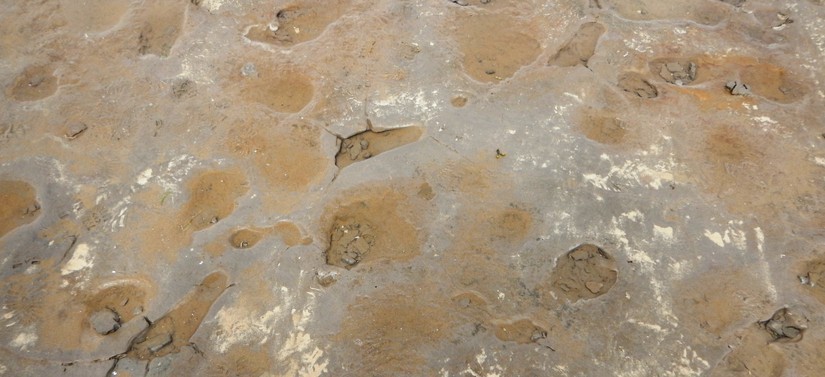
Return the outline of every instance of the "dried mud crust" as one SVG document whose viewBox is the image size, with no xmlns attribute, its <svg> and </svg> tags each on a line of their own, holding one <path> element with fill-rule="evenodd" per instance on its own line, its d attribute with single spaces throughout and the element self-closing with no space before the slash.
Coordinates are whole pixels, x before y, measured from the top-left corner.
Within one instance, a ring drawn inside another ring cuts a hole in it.
<svg viewBox="0 0 825 377">
<path fill-rule="evenodd" d="M 212 377 L 239 376 L 265 376 L 269 375 L 275 362 L 269 352 L 265 347 L 257 345 L 239 345 L 233 345 L 226 353 L 220 353 L 216 352 L 206 356 L 211 361 L 204 372 L 203 376 Z M 185 373 L 191 373 L 191 368 L 180 372 Z M 203 362 L 195 362 L 199 365 L 203 365 Z M 202 355 L 197 355 L 198 358 L 205 357 Z"/>
<path fill-rule="evenodd" d="M 147 284 L 135 284 L 127 280 L 125 281 L 114 281 L 103 285 L 101 289 L 90 297 L 85 302 L 87 311 L 90 315 L 89 321 L 93 328 L 99 333 L 107 335 L 118 330 L 121 324 L 129 322 L 139 315 L 143 313 L 150 297 L 150 291 Z M 94 326 L 95 322 L 92 317 L 99 314 L 110 315 L 117 325 L 102 332 Z"/>
<path fill-rule="evenodd" d="M 248 184 L 245 177 L 239 173 L 226 171 L 210 171 L 197 176 L 189 185 L 189 199 L 181 211 L 177 225 L 181 231 L 198 231 L 211 226 L 234 212 L 236 206 L 235 201 L 248 190 Z"/>
<path fill-rule="evenodd" d="M 719 363 L 711 369 L 709 375 L 713 377 L 743 376 L 754 376 L 779 377 L 783 375 L 787 365 L 787 361 L 781 352 L 771 344 L 771 336 L 758 324 L 753 324 L 743 330 L 739 336 L 741 342 L 727 354 L 723 358 Z"/>
<path fill-rule="evenodd" d="M 745 66 L 740 73 L 740 77 L 743 83 L 747 84 L 751 92 L 757 95 L 772 101 L 780 103 L 792 103 L 800 100 L 808 93 L 808 87 L 793 75 L 785 68 L 774 64 L 766 63 L 754 64 Z"/>
<path fill-rule="evenodd" d="M 497 322 L 495 326 L 495 335 L 499 340 L 507 342 L 513 342 L 521 344 L 535 343 L 547 338 L 547 330 L 537 325 L 528 319 L 522 319 L 514 321 Z"/>
<path fill-rule="evenodd" d="M 327 263 L 341 267 L 351 268 L 362 261 L 372 250 L 375 245 L 375 231 L 369 223 L 363 223 L 344 221 L 339 221 L 334 224 L 331 236 L 331 245 L 330 249 L 327 253 Z"/>
<path fill-rule="evenodd" d="M 552 272 L 551 289 L 553 293 L 574 302 L 579 300 L 596 298 L 605 294 L 613 287 L 617 280 L 618 275 L 615 260 L 606 252 L 597 246 L 590 244 L 584 244 L 575 248 L 559 258 Z"/>
<path fill-rule="evenodd" d="M 37 101 L 51 96 L 57 91 L 58 85 L 58 79 L 54 74 L 53 68 L 48 65 L 38 65 L 27 67 L 18 75 L 10 86 L 6 89 L 6 95 L 18 101 Z"/>
<path fill-rule="evenodd" d="M 429 362 L 437 355 L 432 354 L 436 346 L 453 337 L 453 330 L 456 324 L 440 302 L 434 300 L 435 295 L 421 294 L 422 287 L 408 287 L 407 291 L 403 290 L 386 292 L 370 297 L 359 297 L 349 307 L 339 333 L 335 335 L 336 343 L 344 345 L 341 350 L 347 356 L 344 360 L 344 370 L 350 371 L 356 375 L 434 375 L 437 371 L 428 367 Z M 430 288 L 422 288 L 426 292 L 430 292 Z"/>
<path fill-rule="evenodd" d="M 520 69 L 536 60 L 540 52 L 540 44 L 529 32 L 530 28 L 523 20 L 503 14 L 471 13 L 460 12 L 455 17 L 455 33 L 465 72 L 473 79 L 482 82 L 497 82 L 511 77 Z"/>
<path fill-rule="evenodd" d="M 201 324 L 214 302 L 228 288 L 227 277 L 223 272 L 213 272 L 204 278 L 202 282 L 191 291 L 178 303 L 176 307 L 152 323 L 132 340 L 123 357 L 141 360 L 150 360 L 170 354 L 179 352 L 181 348 L 190 344 L 189 340 Z M 117 360 L 111 370 L 114 371 L 117 367 Z"/>
<path fill-rule="evenodd" d="M 329 244 L 325 252 L 326 264 L 349 269 L 363 263 L 370 263 L 382 260 L 402 261 L 412 259 L 420 253 L 420 247 L 417 230 L 411 222 L 415 216 L 410 205 L 409 198 L 404 194 L 389 188 L 373 189 L 337 204 L 330 215 L 331 219 L 327 237 Z"/>
<path fill-rule="evenodd" d="M 354 135 L 342 140 L 339 152 L 335 155 L 335 163 L 339 168 L 343 168 L 357 162 L 374 157 L 380 154 L 414 142 L 418 141 L 423 133 L 423 129 L 419 127 L 412 126 L 407 127 L 378 131 L 367 130 Z"/>
<path fill-rule="evenodd" d="M 281 221 L 270 227 L 271 231 L 280 236 L 282 241 L 288 246 L 293 246 L 301 244 L 308 245 L 312 243 L 312 239 L 304 234 L 300 227 L 295 223 L 288 221 Z"/>
<path fill-rule="evenodd" d="M 680 326 L 696 330 L 696 334 L 711 339 L 717 339 L 730 336 L 735 331 L 745 326 L 752 324 L 747 318 L 750 313 L 762 311 L 765 304 L 772 300 L 766 284 L 758 284 L 758 276 L 748 268 L 730 269 L 712 270 L 700 275 L 687 279 L 675 285 L 673 289 L 674 295 L 674 303 L 673 308 L 677 316 L 687 319 L 682 321 Z"/>
<path fill-rule="evenodd" d="M 185 184 L 187 190 L 186 201 L 181 207 L 176 209 L 166 198 L 168 194 L 160 192 L 148 196 L 144 204 L 145 208 L 136 208 L 134 216 L 140 216 L 145 220 L 136 224 L 136 229 L 115 234 L 115 239 L 124 247 L 130 247 L 146 257 L 163 258 L 168 262 L 175 260 L 182 248 L 191 243 L 194 233 L 211 227 L 232 214 L 236 210 L 237 202 L 249 189 L 249 182 L 244 174 L 236 170 L 207 170 L 194 173 Z"/>
<path fill-rule="evenodd" d="M 584 108 L 581 112 L 578 118 L 579 130 L 589 139 L 602 144 L 619 144 L 625 141 L 629 133 L 629 125 L 618 119 L 612 114 L 603 110 L 599 110 L 590 108 Z"/>
<path fill-rule="evenodd" d="M 798 285 L 785 266 L 819 240 L 823 221 L 806 228 L 788 220 L 807 210 L 825 213 L 815 105 L 821 102 L 804 59 L 818 52 L 814 0 L 799 2 L 784 33 L 789 43 L 767 44 L 745 35 L 722 17 L 719 26 L 703 27 L 700 13 L 680 13 L 686 2 L 592 0 L 607 5 L 605 10 L 584 9 L 585 1 L 464 0 L 466 7 L 440 2 L 352 2 L 364 12 L 340 12 L 343 2 L 294 0 L 258 4 L 231 0 L 176 1 L 150 0 L 7 2 L 0 48 L 5 57 L 3 89 L 9 90 L 26 65 L 45 63 L 58 88 L 32 94 L 33 101 L 6 95 L 0 127 L 7 179 L 26 179 L 37 191 L 9 201 L 24 219 L 0 232 L 5 253 L 0 316 L 2 367 L 6 374 L 59 375 L 65 360 L 66 375 L 100 375 L 113 361 L 72 363 L 78 354 L 106 358 L 129 347 L 117 375 L 533 375 L 666 374 L 705 375 L 730 350 L 716 375 L 803 375 L 823 369 L 801 367 L 797 359 L 822 359 L 819 302 L 825 303 L 825 267 L 811 265 Z M 336 145 L 333 133 L 365 116 L 395 124 L 419 124 L 429 138 L 377 156 L 373 130 Z M 597 254 L 578 261 L 562 247 L 545 254 L 544 246 L 597 236 L 621 266 L 611 288 L 592 276 L 616 263 Z M 51 253 L 69 239 L 91 246 L 85 269 L 60 275 L 73 253 L 60 262 L 17 260 L 28 252 Z M 467 37 L 441 27 L 475 12 L 501 22 Z M 188 11 L 178 29 L 145 28 L 151 7 Z M 566 264 L 579 291 L 600 296 L 565 304 L 565 292 L 551 284 Z M 606 29 L 592 44 L 563 45 L 584 22 L 596 19 Z M 500 55 L 468 65 L 481 79 L 464 72 L 463 51 L 504 46 Z M 739 12 L 728 1 L 698 0 L 693 9 L 717 3 L 741 17 L 758 18 L 752 11 L 769 3 L 748 1 Z M 615 246 L 642 248 L 656 264 L 625 262 Z M 610 5 L 631 7 L 649 4 L 633 23 L 610 14 Z M 275 39 L 253 44 L 242 36 L 249 25 L 264 25 Z M 650 70 L 650 59 L 695 61 L 695 73 L 681 65 Z M 231 276 L 245 276 L 237 295 L 219 296 Z M 722 87 L 728 80 L 746 84 L 751 94 L 733 96 Z M 318 244 L 284 250 L 309 239 L 296 224 L 276 219 L 299 219 Z M 211 258 L 203 253 L 203 243 L 221 244 L 226 253 Z M 231 270 L 185 294 L 218 266 Z M 146 285 L 124 279 L 137 271 L 145 272 Z M 648 183 L 670 175 L 676 188 Z M 792 316 L 811 313 L 811 330 Z M 558 341 L 557 353 L 541 349 L 547 339 Z M 703 274 L 716 265 L 732 278 Z M 753 56 L 748 62 L 722 52 L 728 50 Z M 548 59 L 558 51 L 560 64 L 548 67 Z M 587 107 L 587 121 L 574 118 Z M 255 12 L 260 19 L 237 19 Z"/>
<path fill-rule="evenodd" d="M 824 304 L 825 304 L 825 260 L 819 259 L 821 260 L 814 260 L 807 263 L 799 277 L 806 292 Z"/>
<path fill-rule="evenodd" d="M 121 327 L 139 325 L 146 307 L 154 299 L 155 287 L 142 276 L 125 277 L 114 280 L 88 283 L 89 288 L 78 286 L 76 275 L 63 273 L 55 261 L 56 257 L 41 261 L 27 273 L 8 276 L 2 282 L 4 305 L 11 315 L 4 318 L 22 326 L 35 326 L 37 341 L 28 351 L 31 356 L 62 359 L 63 355 L 80 353 L 89 359 L 101 356 L 111 357 L 111 350 L 105 347 L 128 340 L 129 332 L 122 333 Z"/>
<path fill-rule="evenodd" d="M 4 180 L 0 180 L 0 237 L 19 227 L 32 222 L 37 218 L 40 212 L 40 206 L 36 199 L 36 193 L 34 188 L 29 184 L 22 181 Z"/>
<path fill-rule="evenodd" d="M 688 59 L 656 59 L 650 62 L 650 69 L 662 79 L 669 83 L 677 85 L 684 85 L 691 84 L 697 77 L 698 64 L 695 62 Z"/>
<path fill-rule="evenodd" d="M 237 249 L 243 249 L 252 248 L 258 244 L 263 239 L 271 234 L 275 234 L 279 236 L 284 244 L 289 247 L 301 244 L 307 245 L 311 243 L 311 238 L 304 236 L 302 231 L 295 223 L 288 221 L 281 221 L 272 226 L 263 228 L 252 227 L 246 228 L 241 228 L 234 231 L 229 238 L 229 242 L 231 246 Z"/>
<path fill-rule="evenodd" d="M 699 132 L 676 141 L 677 148 L 684 152 L 683 159 L 689 168 L 688 179 L 694 181 L 704 191 L 711 193 L 723 201 L 728 209 L 736 213 L 745 213 L 765 219 L 765 228 L 771 227 L 772 223 L 768 221 L 781 213 L 790 213 L 801 226 L 817 226 L 825 221 L 825 217 L 817 208 L 815 198 L 821 195 L 822 187 L 812 184 L 812 178 L 818 176 L 819 167 L 807 161 L 806 152 L 800 147 L 777 135 L 733 124 L 709 124 L 695 124 Z M 794 187 L 794 190 L 775 190 L 776 187 Z M 732 98 L 739 97 L 724 94 Z"/>
<path fill-rule="evenodd" d="M 197 92 L 196 88 L 197 86 L 195 82 L 189 79 L 176 79 L 171 88 L 171 94 L 173 98 L 178 99 L 192 98 Z"/>
<path fill-rule="evenodd" d="M 255 68 L 255 73 L 242 76 L 239 82 L 242 86 L 240 96 L 248 102 L 260 104 L 273 111 L 283 113 L 297 113 L 306 107 L 312 99 L 314 94 L 314 88 L 309 78 L 297 70 L 290 68 L 261 66 Z"/>
<path fill-rule="evenodd" d="M 120 22 L 129 9 L 131 1 L 127 0 L 87 0 L 82 2 L 70 0 L 60 0 L 60 10 L 62 15 L 66 20 L 71 30 L 81 33 L 90 32 L 94 33 L 109 30 Z"/>
<path fill-rule="evenodd" d="M 251 26 L 245 36 L 250 40 L 282 46 L 290 46 L 316 39 L 336 20 L 346 13 L 350 5 L 350 0 L 337 0 L 329 1 L 309 0 L 291 4 L 276 11 L 272 17 L 261 24 Z"/>
<path fill-rule="evenodd" d="M 230 238 L 230 244 L 235 248 L 240 249 L 244 249 L 254 247 L 260 240 L 264 238 L 265 234 L 263 230 L 257 229 L 243 228 L 233 232 Z"/>
<path fill-rule="evenodd" d="M 803 339 L 803 335 L 807 327 L 807 319 L 794 312 L 787 308 L 783 308 L 776 311 L 770 318 L 759 323 L 771 337 L 772 341 L 784 343 L 793 343 L 798 342 Z"/>
<path fill-rule="evenodd" d="M 594 54 L 599 38 L 603 35 L 606 30 L 602 24 L 595 22 L 589 22 L 581 25 L 574 35 L 562 45 L 558 52 L 549 59 L 547 64 L 562 67 L 571 67 L 579 65 L 587 67 L 590 59 Z"/>
<path fill-rule="evenodd" d="M 519 303 L 526 293 L 517 278 L 518 273 L 511 269 L 508 262 L 531 232 L 535 220 L 530 212 L 514 206 L 500 205 L 487 205 L 482 208 L 473 207 L 462 214 L 454 232 L 456 236 L 448 249 L 444 252 L 445 260 L 443 267 L 449 278 L 454 289 L 464 292 L 469 291 L 474 292 L 484 297 L 497 297 L 501 292 L 511 299 L 510 304 Z M 497 306 L 501 302 L 492 302 Z"/>
<path fill-rule="evenodd" d="M 453 97 L 450 102 L 453 107 L 460 108 L 464 107 L 468 102 L 468 98 L 464 96 L 459 95 L 454 97 Z"/>
<path fill-rule="evenodd" d="M 617 84 L 619 88 L 626 92 L 645 99 L 658 98 L 659 92 L 655 85 L 651 84 L 650 81 L 641 74 L 636 72 L 626 72 L 619 75 Z"/>
<path fill-rule="evenodd" d="M 263 197 L 264 205 L 273 213 L 286 213 L 293 209 L 307 191 L 314 185 L 320 182 L 327 172 L 329 157 L 322 148 L 320 127 L 304 123 L 280 123 L 268 124 L 266 120 L 245 120 L 231 128 L 219 147 L 227 150 L 233 156 L 250 165 L 247 169 L 259 180 L 266 184 L 267 195 Z"/>
<path fill-rule="evenodd" d="M 732 100 L 720 94 L 731 94 L 730 90 L 725 90 L 724 85 L 732 80 L 747 86 L 751 95 L 782 104 L 788 104 L 798 102 L 810 92 L 810 86 L 788 67 L 777 64 L 773 59 L 757 59 L 752 57 L 731 55 L 722 57 L 705 55 L 683 57 L 662 57 L 651 60 L 648 65 L 654 79 L 663 80 L 671 84 L 688 86 L 697 88 L 680 88 L 681 92 L 693 95 L 709 105 L 723 108 L 741 104 L 742 100 Z M 707 89 L 695 87 L 703 83 L 714 83 L 717 90 L 712 93 Z"/>
<path fill-rule="evenodd" d="M 183 24 L 185 18 L 186 6 L 188 2 L 184 0 L 150 0 L 140 16 L 141 26 L 137 40 L 138 40 L 137 52 L 141 55 L 145 55 L 149 54 L 161 57 L 167 57 L 170 53 L 172 48 L 182 34 Z"/>
</svg>

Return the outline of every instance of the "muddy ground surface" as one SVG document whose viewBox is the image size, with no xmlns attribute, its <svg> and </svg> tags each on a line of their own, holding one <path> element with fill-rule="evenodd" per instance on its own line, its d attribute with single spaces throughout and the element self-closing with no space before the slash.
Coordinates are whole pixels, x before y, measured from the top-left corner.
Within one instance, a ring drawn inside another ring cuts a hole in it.
<svg viewBox="0 0 825 377">
<path fill-rule="evenodd" d="M 306 0 L 284 1 L 193 0 L 1 0 L 0 13 L 0 376 L 821 376 L 825 366 L 825 36 L 825 6 L 822 1 L 710 0 Z"/>
</svg>

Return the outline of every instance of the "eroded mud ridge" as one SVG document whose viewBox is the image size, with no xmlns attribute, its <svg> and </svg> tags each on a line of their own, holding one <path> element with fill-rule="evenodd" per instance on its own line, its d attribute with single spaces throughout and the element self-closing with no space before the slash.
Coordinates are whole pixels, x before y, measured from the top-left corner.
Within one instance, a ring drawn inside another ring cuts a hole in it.
<svg viewBox="0 0 825 377">
<path fill-rule="evenodd" d="M 0 376 L 566 376 L 720 376 L 821 377 L 825 368 L 825 96 L 825 3 L 820 0 L 375 0 L 57 0 L 0 2 Z"/>
</svg>

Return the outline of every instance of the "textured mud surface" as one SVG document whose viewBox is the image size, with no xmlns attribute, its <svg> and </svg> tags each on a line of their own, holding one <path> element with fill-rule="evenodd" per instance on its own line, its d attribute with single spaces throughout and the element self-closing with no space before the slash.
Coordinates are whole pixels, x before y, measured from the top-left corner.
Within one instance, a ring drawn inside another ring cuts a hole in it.
<svg viewBox="0 0 825 377">
<path fill-rule="evenodd" d="M 822 376 L 825 365 L 825 97 L 825 5 L 822 1 L 712 0 L 336 0 L 248 1 L 226 0 L 0 0 L 0 376 L 776 376 Z"/>
</svg>

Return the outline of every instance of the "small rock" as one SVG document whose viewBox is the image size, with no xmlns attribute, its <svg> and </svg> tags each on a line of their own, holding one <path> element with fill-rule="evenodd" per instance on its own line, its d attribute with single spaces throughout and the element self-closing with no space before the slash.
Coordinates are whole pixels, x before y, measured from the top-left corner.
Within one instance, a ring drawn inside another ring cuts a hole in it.
<svg viewBox="0 0 825 377">
<path fill-rule="evenodd" d="M 189 95 L 193 93 L 195 89 L 195 84 L 192 80 L 184 79 L 178 81 L 173 84 L 172 89 L 172 96 L 176 98 L 181 98 Z"/>
<path fill-rule="evenodd" d="M 765 321 L 760 321 L 759 324 L 770 334 L 774 341 L 783 342 L 796 342 L 802 339 L 803 332 L 805 331 L 804 318 L 788 310 L 788 308 L 782 308 L 774 313 L 771 318 Z"/>
<path fill-rule="evenodd" d="M 150 339 L 146 340 L 146 344 L 148 345 L 148 349 L 153 353 L 157 353 L 162 349 L 172 343 L 172 338 L 171 334 L 159 334 Z"/>
<path fill-rule="evenodd" d="M 45 76 L 41 75 L 36 75 L 38 76 L 34 76 L 29 80 L 28 85 L 31 87 L 36 87 L 43 83 L 44 80 L 45 82 Z"/>
<path fill-rule="evenodd" d="M 30 215 L 35 213 L 40 210 L 40 205 L 36 203 L 29 205 L 26 209 L 24 214 L 26 215 Z"/>
<path fill-rule="evenodd" d="M 100 335 L 107 335 L 116 331 L 121 327 L 120 317 L 117 313 L 107 308 L 93 313 L 90 317 L 89 321 L 92 328 Z"/>
<path fill-rule="evenodd" d="M 788 326 L 782 328 L 782 332 L 785 337 L 792 339 L 794 339 L 800 336 L 802 332 L 802 330 L 796 327 Z"/>
<path fill-rule="evenodd" d="M 590 281 L 585 283 L 585 287 L 592 293 L 595 294 L 599 293 L 599 292 L 603 286 L 603 284 L 599 282 Z"/>
<path fill-rule="evenodd" d="M 697 71 L 697 65 L 692 62 L 681 63 L 672 61 L 664 63 L 659 71 L 659 75 L 664 79 L 672 84 L 681 85 L 688 84 L 695 80 Z"/>
<path fill-rule="evenodd" d="M 257 77 L 258 73 L 256 67 L 252 62 L 244 64 L 244 65 L 241 70 L 241 74 L 246 77 Z"/>
<path fill-rule="evenodd" d="M 361 140 L 360 143 L 361 148 L 363 149 L 367 149 L 369 146 L 369 142 L 366 140 Z"/>
<path fill-rule="evenodd" d="M 749 85 L 735 81 L 728 81 L 725 86 L 729 91 L 733 95 L 750 95 Z"/>
<path fill-rule="evenodd" d="M 65 136 L 70 140 L 76 139 L 78 137 L 89 128 L 85 123 L 80 122 L 76 122 L 69 125 L 66 131 Z"/>
<path fill-rule="evenodd" d="M 337 272 L 331 271 L 317 271 L 316 274 L 316 279 L 321 286 L 326 287 L 330 286 L 336 282 L 337 282 L 338 275 Z"/>
<path fill-rule="evenodd" d="M 496 73 L 496 71 L 492 69 L 489 69 L 485 70 L 485 72 L 487 75 L 492 75 Z"/>
<path fill-rule="evenodd" d="M 668 81 L 671 81 L 672 79 L 672 73 L 668 70 L 666 65 L 664 66 L 662 66 L 661 71 L 660 69 L 659 75 L 663 78 Z"/>
<path fill-rule="evenodd" d="M 357 159 L 361 153 L 362 149 L 360 145 L 361 144 L 352 144 L 350 148 L 348 148 L 348 155 L 351 160 L 357 160 Z"/>
<path fill-rule="evenodd" d="M 682 72 L 683 68 L 682 65 L 677 62 L 670 62 L 665 65 L 668 71 L 672 73 L 675 73 Z"/>
</svg>

